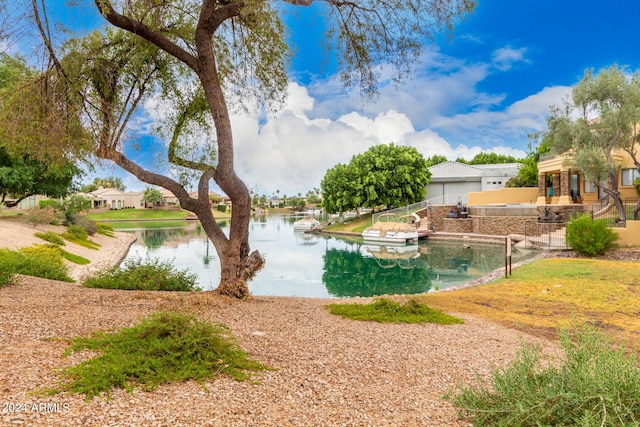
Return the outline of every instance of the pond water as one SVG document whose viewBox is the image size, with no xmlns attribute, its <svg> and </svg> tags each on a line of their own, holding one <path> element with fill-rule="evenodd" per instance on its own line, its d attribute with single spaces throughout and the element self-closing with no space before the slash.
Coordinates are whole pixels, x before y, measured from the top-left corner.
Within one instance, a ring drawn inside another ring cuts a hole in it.
<svg viewBox="0 0 640 427">
<path fill-rule="evenodd" d="M 464 243 L 457 241 L 422 241 L 418 244 L 403 246 L 387 246 L 364 244 L 361 238 L 345 238 L 293 231 L 293 224 L 299 217 L 279 215 L 253 216 L 250 226 L 250 242 L 252 250 L 257 249 L 266 257 L 266 265 L 249 284 L 252 295 L 275 296 L 295 296 L 319 298 L 365 296 L 389 294 L 417 294 L 464 284 L 504 266 L 504 247 L 499 245 Z M 207 238 L 198 221 L 170 221 L 166 222 L 145 222 L 111 223 L 116 229 L 136 235 L 138 239 L 131 248 L 127 257 L 150 257 L 171 261 L 179 269 L 189 269 L 199 277 L 199 287 L 208 290 L 216 288 L 220 275 L 218 256 L 213 246 Z M 511 253 L 513 263 L 534 255 L 535 252 L 515 250 Z"/>
</svg>

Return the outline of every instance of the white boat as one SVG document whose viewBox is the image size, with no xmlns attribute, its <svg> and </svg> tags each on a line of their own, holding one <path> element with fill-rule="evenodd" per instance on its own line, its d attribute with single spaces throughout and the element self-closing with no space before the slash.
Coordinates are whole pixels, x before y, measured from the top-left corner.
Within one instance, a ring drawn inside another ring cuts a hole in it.
<svg viewBox="0 0 640 427">
<path fill-rule="evenodd" d="M 365 242 L 375 242 L 391 244 L 405 244 L 408 242 L 417 242 L 419 236 L 415 225 L 405 222 L 400 221 L 407 216 L 399 218 L 398 221 L 382 220 L 393 216 L 395 219 L 395 214 L 382 214 L 374 224 L 363 231 L 362 236 Z"/>
<path fill-rule="evenodd" d="M 320 221 L 312 217 L 305 217 L 301 219 L 294 222 L 293 225 L 294 230 L 310 230 L 315 227 L 320 225 Z"/>
</svg>

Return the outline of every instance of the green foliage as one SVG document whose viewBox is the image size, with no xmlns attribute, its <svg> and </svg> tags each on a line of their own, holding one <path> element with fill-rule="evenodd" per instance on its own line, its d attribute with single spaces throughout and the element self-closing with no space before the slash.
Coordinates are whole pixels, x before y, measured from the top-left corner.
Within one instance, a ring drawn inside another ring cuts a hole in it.
<svg viewBox="0 0 640 427">
<path fill-rule="evenodd" d="M 110 225 L 102 223 L 95 223 L 97 228 L 97 233 L 103 235 L 110 237 L 115 237 L 114 230 Z"/>
<path fill-rule="evenodd" d="M 640 122 L 640 72 L 629 74 L 625 68 L 615 65 L 601 70 L 595 76 L 592 70 L 586 70 L 583 79 L 573 87 L 571 100 L 564 101 L 564 105 L 553 107 L 547 121 L 548 130 L 546 137 L 554 153 L 559 154 L 571 151 L 575 153 L 572 166 L 583 172 L 587 180 L 596 183 L 608 180 L 612 185 L 601 187 L 604 192 L 614 200 L 621 220 L 627 220 L 619 190 L 618 173 L 619 165 L 613 150 L 625 150 L 634 157 L 640 146 L 635 124 Z M 594 115 L 598 120 L 591 120 Z"/>
<path fill-rule="evenodd" d="M 472 165 L 481 164 L 492 164 L 513 163 L 518 162 L 518 159 L 510 155 L 504 155 L 491 152 L 492 153 L 481 152 L 475 156 L 469 161 L 462 158 L 457 158 L 456 162 L 468 164 Z"/>
<path fill-rule="evenodd" d="M 163 198 L 162 193 L 158 189 L 150 187 L 147 187 L 144 192 L 143 199 L 143 201 L 151 203 L 155 205 L 162 202 Z"/>
<path fill-rule="evenodd" d="M 583 214 L 572 220 L 567 224 L 566 233 L 567 231 L 567 244 L 577 253 L 581 255 L 590 257 L 605 254 L 607 250 L 615 247 L 619 235 L 606 226 L 606 222 L 602 220 L 593 220 L 589 214 Z"/>
<path fill-rule="evenodd" d="M 5 202 L 9 208 L 15 206 L 22 200 L 33 195 L 46 195 L 50 197 L 62 197 L 68 194 L 74 177 L 82 173 L 73 163 L 54 165 L 33 158 L 26 154 L 18 152 L 10 153 L 6 147 L 0 141 L 0 199 L 9 196 L 17 200 L 10 202 Z"/>
<path fill-rule="evenodd" d="M 42 209 L 51 208 L 55 210 L 61 209 L 61 205 L 59 201 L 54 199 L 46 199 L 44 200 L 40 200 L 38 203 L 38 207 Z"/>
<path fill-rule="evenodd" d="M 18 251 L 14 251 L 6 249 L 0 249 L 0 286 L 6 285 L 14 274 L 18 274 L 70 282 L 74 281 L 67 275 L 67 268 L 63 263 L 61 254 L 58 247 L 54 248 L 44 245 L 38 245 L 31 247 L 22 249 Z"/>
<path fill-rule="evenodd" d="M 548 142 L 543 139 L 541 143 L 534 149 L 532 149 L 533 142 L 537 141 L 540 137 L 542 133 L 538 132 L 527 136 L 530 138 L 529 147 L 529 151 L 526 157 L 519 162 L 523 165 L 519 169 L 517 175 L 509 179 L 506 184 L 507 187 L 536 187 L 538 184 L 538 163 L 540 160 L 540 156 L 549 152 L 550 148 Z"/>
<path fill-rule="evenodd" d="M 88 337 L 76 337 L 64 353 L 65 357 L 73 352 L 84 351 L 100 352 L 96 356 L 77 365 L 64 368 L 61 374 L 63 378 L 55 388 L 46 391 L 50 394 L 65 392 L 85 394 L 87 399 L 104 394 L 109 398 L 112 388 L 122 388 L 132 393 L 135 386 L 147 391 L 155 390 L 160 384 L 180 381 L 195 380 L 201 382 L 224 375 L 239 381 L 250 379 L 253 371 L 270 369 L 260 362 L 249 359 L 246 353 L 235 343 L 235 339 L 226 326 L 201 320 L 190 314 L 166 312 L 153 314 L 130 328 L 124 328 L 115 333 L 97 332 Z"/>
<path fill-rule="evenodd" d="M 72 218 L 72 224 L 76 226 L 80 227 L 90 236 L 95 235 L 98 231 L 98 227 L 94 221 L 90 219 L 85 215 L 74 215 Z"/>
<path fill-rule="evenodd" d="M 217 205 L 217 210 L 220 212 L 226 212 L 227 208 L 227 205 L 222 203 Z"/>
<path fill-rule="evenodd" d="M 434 155 L 429 158 L 426 159 L 427 165 L 428 168 L 437 164 L 443 163 L 448 161 L 447 157 L 442 155 Z"/>
<path fill-rule="evenodd" d="M 415 203 L 424 199 L 426 188 L 430 178 L 427 162 L 422 155 L 414 147 L 402 146 L 397 146 L 392 143 L 373 146 L 363 153 L 353 157 L 348 165 L 339 164 L 328 170 L 321 183 L 323 203 L 324 209 L 329 213 L 340 213 L 360 207 L 399 206 Z"/>
<path fill-rule="evenodd" d="M 640 178 L 636 178 L 634 181 L 634 185 L 636 189 L 638 195 L 640 196 Z"/>
<path fill-rule="evenodd" d="M 78 225 L 70 225 L 66 233 L 69 237 L 79 240 L 85 240 L 88 238 L 88 234 L 84 228 Z"/>
<path fill-rule="evenodd" d="M 99 187 L 106 188 L 113 188 L 123 192 L 127 189 L 120 177 L 109 176 L 105 178 L 100 178 L 98 177 L 94 178 L 93 182 L 87 186 L 87 189 L 94 188 L 89 191 L 96 191 Z"/>
<path fill-rule="evenodd" d="M 84 283 L 84 287 L 129 290 L 177 291 L 200 291 L 201 289 L 196 286 L 197 276 L 186 270 L 176 270 L 169 261 L 162 261 L 155 259 L 130 258 L 126 260 L 119 266 L 100 271 L 93 277 L 87 279 Z"/>
<path fill-rule="evenodd" d="M 398 303 L 389 299 L 381 298 L 369 304 L 332 304 L 328 305 L 331 314 L 338 315 L 343 317 L 357 320 L 374 321 L 385 323 L 426 323 L 449 324 L 459 324 L 464 322 L 460 319 L 446 314 L 438 310 L 431 309 L 427 306 L 412 299 L 409 300 L 402 306 Z"/>
<path fill-rule="evenodd" d="M 46 231 L 48 232 L 36 232 L 34 235 L 44 240 L 54 244 L 57 245 L 64 246 L 65 244 L 64 240 L 60 235 L 56 233 L 51 231 Z"/>
<path fill-rule="evenodd" d="M 555 426 L 577 426 L 594 427 L 637 426 L 640 422 L 640 378 L 639 361 L 636 353 L 627 352 L 624 347 L 614 345 L 603 333 L 592 327 L 582 326 L 570 332 L 565 329 L 560 332 L 560 342 L 566 356 L 555 363 L 542 363 L 539 346 L 524 343 L 516 357 L 506 369 L 493 371 L 491 383 L 477 386 L 459 386 L 457 394 L 450 393 L 446 397 L 459 408 L 461 416 L 479 426 L 518 426 L 522 427 Z"/>
<path fill-rule="evenodd" d="M 98 243 L 88 240 L 88 234 L 84 227 L 76 225 L 70 225 L 66 233 L 62 233 L 62 237 L 69 241 L 80 245 L 89 249 L 98 250 L 100 246 Z"/>
<path fill-rule="evenodd" d="M 61 248 L 58 244 L 54 243 L 43 245 L 33 245 L 37 247 L 43 246 L 50 249 L 55 251 L 59 253 L 61 257 L 73 263 L 81 265 L 86 265 L 92 262 L 88 259 L 83 257 L 69 252 Z M 64 245 L 64 240 L 63 243 Z"/>
</svg>

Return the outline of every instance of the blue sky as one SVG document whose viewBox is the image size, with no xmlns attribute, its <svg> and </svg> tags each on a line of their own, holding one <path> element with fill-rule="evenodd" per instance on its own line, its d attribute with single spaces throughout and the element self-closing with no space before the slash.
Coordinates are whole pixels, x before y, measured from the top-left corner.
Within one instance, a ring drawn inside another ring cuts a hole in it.
<svg viewBox="0 0 640 427">
<path fill-rule="evenodd" d="M 392 142 L 414 146 L 426 157 L 438 154 L 454 159 L 460 156 L 469 159 L 482 150 L 521 156 L 527 151 L 527 134 L 543 129 L 550 105 L 560 103 L 588 67 L 597 70 L 613 64 L 628 65 L 632 72 L 640 67 L 640 52 L 636 27 L 640 9 L 640 2 L 633 0 L 612 0 L 606 2 L 591 0 L 478 0 L 477 9 L 456 27 L 453 40 L 443 36 L 427 46 L 414 74 L 398 88 L 383 80 L 379 97 L 365 103 L 356 90 L 348 91 L 341 87 L 333 69 L 334 60 L 321 67 L 325 55 L 319 48 L 322 42 L 322 22 L 315 14 L 325 6 L 322 1 L 311 7 L 288 8 L 298 12 L 285 18 L 291 29 L 298 51 L 292 63 L 289 95 L 285 108 L 274 117 L 251 115 L 235 116 L 233 120 L 237 151 L 236 169 L 247 185 L 269 195 L 279 189 L 281 194 L 291 195 L 318 187 L 326 170 L 375 144 Z M 141 189 L 145 186 L 116 168 L 103 173 L 122 176 L 129 189 Z M 76 11 L 72 21 L 78 30 L 91 27 L 90 15 Z M 162 120 L 161 114 L 147 110 L 150 120 Z M 142 153 L 142 157 L 156 158 L 149 153 Z"/>
</svg>

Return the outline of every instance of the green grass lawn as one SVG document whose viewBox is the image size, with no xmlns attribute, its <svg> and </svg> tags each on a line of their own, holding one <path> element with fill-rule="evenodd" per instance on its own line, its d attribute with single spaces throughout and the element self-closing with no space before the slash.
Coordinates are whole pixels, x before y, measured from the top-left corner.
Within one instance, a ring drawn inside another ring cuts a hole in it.
<svg viewBox="0 0 640 427">
<path fill-rule="evenodd" d="M 122 220 L 137 220 L 160 219 L 181 219 L 190 215 L 190 211 L 182 210 L 146 209 L 122 209 L 120 210 L 110 210 L 96 213 L 92 212 L 88 214 L 89 218 L 95 221 Z"/>
<path fill-rule="evenodd" d="M 120 210 L 110 210 L 103 212 L 92 212 L 88 214 L 89 218 L 95 221 L 103 221 L 124 220 L 137 221 L 171 219 L 183 219 L 192 215 L 191 212 L 184 210 L 147 209 L 146 209 L 124 209 Z M 213 210 L 215 219 L 220 219 L 231 218 L 230 214 Z"/>
<path fill-rule="evenodd" d="M 415 298 L 431 307 L 450 313 L 466 313 L 525 329 L 552 331 L 575 320 L 594 324 L 616 337 L 630 340 L 636 347 L 640 348 L 640 320 L 637 315 L 640 311 L 640 263 L 636 262 L 579 258 L 544 258 L 516 268 L 508 279 L 503 278 L 488 284 L 455 291 L 434 293 Z"/>
<path fill-rule="evenodd" d="M 329 232 L 347 232 L 360 234 L 368 227 L 372 225 L 371 213 L 367 213 L 362 215 L 359 217 L 348 220 L 342 223 L 337 223 L 330 226 L 324 229 L 324 231 Z"/>
</svg>

